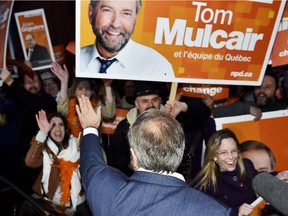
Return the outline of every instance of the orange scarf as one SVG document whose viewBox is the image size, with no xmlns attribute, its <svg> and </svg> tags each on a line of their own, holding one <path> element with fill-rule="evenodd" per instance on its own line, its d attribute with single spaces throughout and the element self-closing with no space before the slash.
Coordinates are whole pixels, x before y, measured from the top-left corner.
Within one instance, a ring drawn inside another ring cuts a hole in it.
<svg viewBox="0 0 288 216">
<path fill-rule="evenodd" d="M 76 107 L 77 102 L 78 102 L 76 98 L 71 98 L 68 103 L 69 115 L 68 113 L 67 119 L 68 125 L 74 137 L 78 137 L 80 133 L 82 130 L 82 128 L 77 114 Z M 93 107 L 93 108 L 97 107 L 98 104 L 96 100 L 94 99 L 92 99 L 90 100 Z"/>
<path fill-rule="evenodd" d="M 52 164 L 53 167 L 57 167 L 60 171 L 59 177 L 60 179 L 60 185 L 62 193 L 61 200 L 60 198 L 61 206 L 63 206 L 64 207 L 67 203 L 69 199 L 70 195 L 71 181 L 72 175 L 73 173 L 80 163 L 79 160 L 75 162 L 67 161 L 63 160 L 65 159 L 57 158 L 57 163 L 59 164 Z"/>
</svg>

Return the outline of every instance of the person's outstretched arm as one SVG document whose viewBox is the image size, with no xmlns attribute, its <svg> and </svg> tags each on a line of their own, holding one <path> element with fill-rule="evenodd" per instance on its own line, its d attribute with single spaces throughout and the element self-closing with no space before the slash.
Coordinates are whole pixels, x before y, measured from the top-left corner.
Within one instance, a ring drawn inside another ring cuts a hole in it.
<svg viewBox="0 0 288 216">
<path fill-rule="evenodd" d="M 33 168 L 37 168 L 43 165 L 43 159 L 42 150 L 44 149 L 45 145 L 45 141 L 48 135 L 48 134 L 52 127 L 52 123 L 49 123 L 48 119 L 47 118 L 46 113 L 44 110 L 40 110 L 36 115 L 36 119 L 39 129 L 39 131 L 36 136 L 35 139 L 32 140 L 30 144 L 31 145 L 29 150 L 26 155 L 25 160 L 26 167 L 27 166 Z"/>
<path fill-rule="evenodd" d="M 82 95 L 78 100 L 80 104 L 75 107 L 83 130 L 83 136 L 81 140 L 80 155 L 80 171 L 82 179 L 82 184 L 85 191 L 88 203 L 93 215 L 108 215 L 110 209 L 107 208 L 107 204 L 112 202 L 128 179 L 129 178 L 116 169 L 109 166 L 104 161 L 99 137 L 97 129 L 99 127 L 101 120 L 101 107 L 98 107 L 97 111 L 95 112 L 88 97 Z"/>
<path fill-rule="evenodd" d="M 58 101 L 57 102 L 57 108 L 58 112 L 62 113 L 65 117 L 67 117 L 69 113 L 68 102 L 68 88 L 69 72 L 65 64 L 63 65 L 63 69 L 57 62 L 53 62 L 52 65 L 51 71 L 56 75 L 61 82 L 60 92 L 60 96 Z"/>
</svg>

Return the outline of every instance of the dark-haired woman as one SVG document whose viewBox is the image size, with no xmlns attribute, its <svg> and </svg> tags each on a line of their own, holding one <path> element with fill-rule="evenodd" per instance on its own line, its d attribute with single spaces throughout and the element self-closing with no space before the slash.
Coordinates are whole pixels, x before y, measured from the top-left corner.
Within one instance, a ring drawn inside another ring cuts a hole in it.
<svg viewBox="0 0 288 216">
<path fill-rule="evenodd" d="M 85 198 L 82 188 L 79 170 L 79 160 L 80 154 L 78 146 L 78 139 L 71 135 L 64 117 L 59 112 L 51 113 L 47 118 L 45 111 L 41 110 L 36 117 L 37 122 L 40 129 L 35 138 L 32 142 L 29 150 L 26 155 L 25 162 L 28 167 L 34 168 L 43 167 L 42 171 L 34 184 L 33 189 L 39 196 L 48 200 L 65 212 L 65 214 L 72 215 L 76 210 L 79 205 L 84 204 Z"/>
</svg>

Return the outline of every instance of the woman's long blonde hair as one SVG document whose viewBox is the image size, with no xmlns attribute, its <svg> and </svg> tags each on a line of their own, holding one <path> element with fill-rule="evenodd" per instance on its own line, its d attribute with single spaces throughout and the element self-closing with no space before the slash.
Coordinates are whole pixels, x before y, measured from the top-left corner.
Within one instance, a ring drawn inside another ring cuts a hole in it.
<svg viewBox="0 0 288 216">
<path fill-rule="evenodd" d="M 231 130 L 227 129 L 223 129 L 214 133 L 209 140 L 206 147 L 204 164 L 203 165 L 201 170 L 192 182 L 195 188 L 205 192 L 207 188 L 212 186 L 214 193 L 216 192 L 217 188 L 217 176 L 220 171 L 219 167 L 214 160 L 216 156 L 223 139 L 230 138 L 234 139 L 237 145 L 238 148 L 239 146 L 239 142 L 236 136 Z M 246 177 L 246 173 L 244 165 L 241 157 L 239 154 L 237 161 L 237 166 L 239 166 L 240 170 L 240 178 Z"/>
</svg>

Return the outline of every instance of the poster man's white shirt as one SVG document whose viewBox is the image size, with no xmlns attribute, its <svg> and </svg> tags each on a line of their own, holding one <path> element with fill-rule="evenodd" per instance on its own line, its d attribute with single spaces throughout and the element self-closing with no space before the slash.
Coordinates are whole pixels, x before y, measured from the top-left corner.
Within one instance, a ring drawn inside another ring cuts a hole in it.
<svg viewBox="0 0 288 216">
<path fill-rule="evenodd" d="M 175 77 L 172 66 L 167 59 L 158 52 L 151 48 L 138 43 L 130 39 L 126 46 L 114 57 L 118 60 L 112 64 L 107 70 L 107 74 L 110 78 L 112 76 L 115 78 L 127 78 L 127 79 L 136 77 L 149 80 L 151 77 L 155 77 L 155 80 L 170 80 Z M 100 56 L 96 48 L 95 44 L 81 48 L 80 55 L 80 73 L 91 73 L 91 77 L 98 77 L 100 68 L 100 63 L 96 58 Z M 102 74 L 100 76 L 103 77 Z"/>
</svg>

